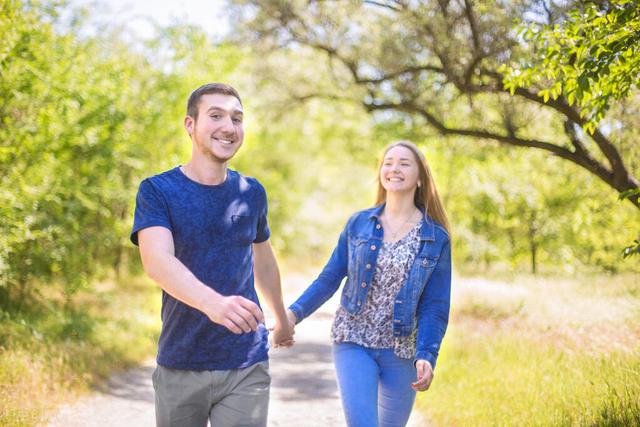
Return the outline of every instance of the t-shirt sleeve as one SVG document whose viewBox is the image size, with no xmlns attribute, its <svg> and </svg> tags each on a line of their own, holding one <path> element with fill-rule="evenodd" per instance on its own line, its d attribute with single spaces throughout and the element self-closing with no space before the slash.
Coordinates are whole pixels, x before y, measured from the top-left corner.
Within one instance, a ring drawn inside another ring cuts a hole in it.
<svg viewBox="0 0 640 427">
<path fill-rule="evenodd" d="M 256 243 L 260 243 L 265 241 L 269 239 L 270 235 L 270 230 L 268 225 L 267 216 L 268 207 L 267 206 L 267 199 L 266 192 L 263 186 L 259 182 L 257 186 L 259 191 L 258 194 L 258 217 L 256 237 L 253 242 Z"/>
<path fill-rule="evenodd" d="M 166 228 L 172 230 L 171 224 L 169 219 L 168 208 L 165 200 L 149 179 L 145 179 L 140 184 L 136 198 L 136 203 L 133 226 L 130 237 L 133 244 L 138 245 L 138 231 L 145 228 L 156 226 L 161 226 Z"/>
</svg>

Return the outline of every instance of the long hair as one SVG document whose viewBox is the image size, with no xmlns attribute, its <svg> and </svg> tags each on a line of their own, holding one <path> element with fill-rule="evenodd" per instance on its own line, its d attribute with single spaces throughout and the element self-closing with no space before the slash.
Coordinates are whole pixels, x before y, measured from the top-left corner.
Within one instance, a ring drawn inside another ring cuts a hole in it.
<svg viewBox="0 0 640 427">
<path fill-rule="evenodd" d="M 380 171 L 384 162 L 384 158 L 389 150 L 395 147 L 400 146 L 407 148 L 412 152 L 419 169 L 419 185 L 416 189 L 414 195 L 414 203 L 418 208 L 423 208 L 430 217 L 444 227 L 450 234 L 450 227 L 446 212 L 438 194 L 434 180 L 424 154 L 412 143 L 408 141 L 402 140 L 391 143 L 384 149 L 378 168 L 378 188 L 376 201 L 376 205 L 380 205 L 386 201 L 386 191 L 380 179 Z"/>
</svg>

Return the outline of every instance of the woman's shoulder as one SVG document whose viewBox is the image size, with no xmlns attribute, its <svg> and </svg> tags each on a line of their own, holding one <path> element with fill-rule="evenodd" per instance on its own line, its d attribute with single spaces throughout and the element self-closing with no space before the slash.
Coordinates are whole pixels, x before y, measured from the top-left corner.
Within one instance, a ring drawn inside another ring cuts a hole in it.
<svg viewBox="0 0 640 427">
<path fill-rule="evenodd" d="M 425 219 L 426 223 L 432 228 L 432 232 L 436 240 L 445 243 L 450 241 L 450 237 L 449 233 L 445 227 L 437 221 L 433 219 L 430 215 L 426 214 Z"/>
<path fill-rule="evenodd" d="M 364 221 L 370 220 L 379 215 L 380 210 L 381 210 L 380 206 L 376 206 L 369 208 L 358 211 L 352 214 L 348 221 L 348 224 Z"/>
</svg>

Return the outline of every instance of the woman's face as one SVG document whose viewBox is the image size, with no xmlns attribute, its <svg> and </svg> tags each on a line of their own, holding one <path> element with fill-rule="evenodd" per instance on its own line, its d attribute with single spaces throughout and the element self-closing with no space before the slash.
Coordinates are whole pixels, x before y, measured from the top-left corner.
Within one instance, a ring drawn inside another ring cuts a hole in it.
<svg viewBox="0 0 640 427">
<path fill-rule="evenodd" d="M 387 151 L 383 160 L 380 171 L 380 181 L 384 189 L 388 192 L 408 192 L 412 194 L 416 189 L 419 178 L 419 167 L 412 151 L 404 146 L 396 146 Z"/>
</svg>

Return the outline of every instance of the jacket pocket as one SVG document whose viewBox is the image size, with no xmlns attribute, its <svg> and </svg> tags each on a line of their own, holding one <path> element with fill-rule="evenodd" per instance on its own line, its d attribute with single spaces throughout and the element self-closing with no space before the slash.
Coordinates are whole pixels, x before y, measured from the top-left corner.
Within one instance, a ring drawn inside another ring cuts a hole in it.
<svg viewBox="0 0 640 427">
<path fill-rule="evenodd" d="M 434 268 L 437 263 L 438 259 L 438 257 L 429 256 L 426 256 L 422 257 L 418 257 L 415 261 L 419 263 L 419 266 L 426 269 L 430 269 Z"/>
</svg>

